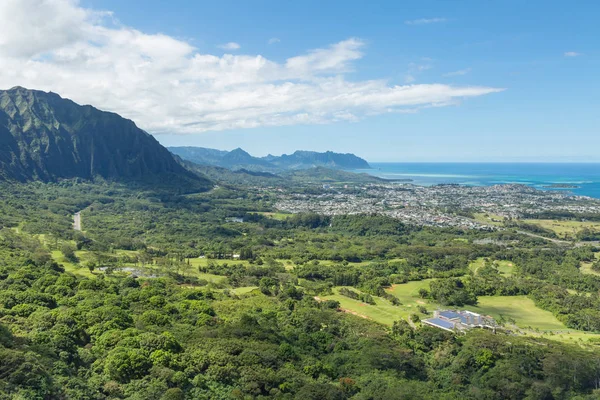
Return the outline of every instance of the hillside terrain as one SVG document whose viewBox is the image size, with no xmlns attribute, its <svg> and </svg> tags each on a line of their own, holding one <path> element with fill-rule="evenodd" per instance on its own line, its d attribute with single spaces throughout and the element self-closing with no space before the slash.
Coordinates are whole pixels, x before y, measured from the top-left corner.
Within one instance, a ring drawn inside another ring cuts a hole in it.
<svg viewBox="0 0 600 400">
<path fill-rule="evenodd" d="M 380 178 L 363 173 L 356 173 L 322 167 L 316 167 L 304 169 L 272 172 L 262 172 L 244 169 L 231 170 L 227 168 L 198 164 L 188 161 L 183 161 L 182 164 L 189 170 L 211 179 L 212 181 L 227 185 L 235 185 L 243 187 L 248 186 L 280 186 L 284 187 L 295 186 L 300 186 L 308 184 L 329 184 L 333 183 L 340 184 L 348 183 L 357 184 L 380 184 L 392 182 L 392 181 Z"/>
<path fill-rule="evenodd" d="M 186 400 L 207 399 L 389 400 L 462 399 L 592 400 L 599 398 L 600 366 L 600 252 L 598 245 L 600 201 L 514 185 L 471 187 L 456 185 L 418 186 L 330 168 L 355 162 L 354 158 L 300 152 L 288 157 L 256 159 L 240 149 L 228 152 L 195 148 L 196 156 L 237 166 L 250 165 L 264 170 L 202 165 L 174 156 L 129 120 L 63 99 L 57 95 L 16 88 L 0 94 L 1 155 L 0 206 L 0 399 Z M 465 310 L 479 314 L 492 324 L 461 330 L 427 325 L 438 310 Z"/>
<path fill-rule="evenodd" d="M 363 159 L 352 154 L 342 154 L 329 151 L 322 153 L 310 151 L 297 151 L 290 155 L 274 156 L 270 155 L 262 158 L 256 157 L 239 148 L 233 150 L 229 152 L 198 147 L 168 147 L 170 151 L 185 160 L 204 165 L 217 166 L 235 170 L 240 169 L 275 172 L 323 167 L 334 169 L 369 169 L 370 165 Z"/>
<path fill-rule="evenodd" d="M 177 182 L 183 186 L 207 187 L 211 184 L 205 179 L 191 173 L 177 163 L 173 156 L 150 135 L 137 127 L 133 121 L 127 120 L 116 114 L 101 111 L 91 106 L 81 106 L 54 93 L 48 93 L 18 87 L 0 92 L 0 178 L 22 181 L 38 180 L 47 182 L 71 178 L 93 179 L 100 178 L 111 180 L 145 182 Z"/>
<path fill-rule="evenodd" d="M 331 216 L 277 213 L 273 206 L 276 191 L 219 187 L 209 192 L 180 195 L 120 184 L 64 180 L 58 183 L 0 183 L 0 398 L 33 399 L 75 398 L 110 399 L 378 399 L 497 399 L 512 398 L 593 399 L 600 370 L 598 299 L 600 276 L 578 270 L 587 262 L 591 272 L 599 266 L 593 247 L 579 248 L 560 246 L 513 231 L 482 231 L 406 225 L 390 217 L 364 214 Z M 494 332 L 476 329 L 460 334 L 428 327 L 419 322 L 439 308 L 462 308 L 494 316 L 500 327 Z M 77 230 L 73 225 L 73 215 L 79 215 Z"/>
</svg>

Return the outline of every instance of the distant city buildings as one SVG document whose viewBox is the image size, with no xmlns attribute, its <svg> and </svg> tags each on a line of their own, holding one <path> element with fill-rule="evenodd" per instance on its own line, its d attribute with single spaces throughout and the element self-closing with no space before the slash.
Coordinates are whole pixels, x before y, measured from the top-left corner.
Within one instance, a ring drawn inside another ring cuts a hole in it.
<svg viewBox="0 0 600 400">
<path fill-rule="evenodd" d="M 371 214 L 387 215 L 408 224 L 427 226 L 490 230 L 498 228 L 493 223 L 505 219 L 517 219 L 529 214 L 544 212 L 600 213 L 600 201 L 586 197 L 569 195 L 563 192 L 551 191 L 542 191 L 523 185 L 467 186 L 453 185 L 441 185 L 426 187 L 407 184 L 356 185 L 349 190 L 341 188 L 318 194 L 280 192 L 275 206 L 278 210 L 293 213 L 312 212 L 325 215 Z M 493 216 L 486 219 L 475 220 L 463 215 L 461 211 Z"/>
</svg>

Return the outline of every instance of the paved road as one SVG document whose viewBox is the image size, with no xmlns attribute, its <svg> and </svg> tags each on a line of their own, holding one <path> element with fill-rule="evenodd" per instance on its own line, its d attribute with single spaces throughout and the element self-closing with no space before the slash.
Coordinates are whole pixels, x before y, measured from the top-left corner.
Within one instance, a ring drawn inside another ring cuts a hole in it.
<svg viewBox="0 0 600 400">
<path fill-rule="evenodd" d="M 73 229 L 77 231 L 81 231 L 81 212 L 78 212 L 74 214 L 74 216 Z"/>
<path fill-rule="evenodd" d="M 575 243 L 568 241 L 552 238 L 550 238 L 535 234 L 530 232 L 518 230 L 517 233 L 525 235 L 532 237 L 543 239 L 557 244 L 567 245 L 571 246 L 575 244 L 575 245 L 578 243 Z"/>
</svg>

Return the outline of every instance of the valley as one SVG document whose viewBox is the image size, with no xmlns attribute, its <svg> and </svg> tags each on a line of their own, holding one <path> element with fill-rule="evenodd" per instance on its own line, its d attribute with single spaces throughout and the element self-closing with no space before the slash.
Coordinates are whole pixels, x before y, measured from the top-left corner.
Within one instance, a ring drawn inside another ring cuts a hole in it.
<svg viewBox="0 0 600 400">
<path fill-rule="evenodd" d="M 20 161 L 1 164 L 0 204 L 0 398 L 37 399 L 358 399 L 496 398 L 498 380 L 506 384 L 507 371 L 527 365 L 510 384 L 517 398 L 529 398 L 541 388 L 558 399 L 593 399 L 600 374 L 600 249 L 597 245 L 600 204 L 597 200 L 515 185 L 480 187 L 445 185 L 424 187 L 401 181 L 391 181 L 308 163 L 271 172 L 197 164 L 179 159 L 125 120 L 70 103 L 59 97 L 17 88 L 4 94 L 3 140 L 18 139 L 7 160 L 21 153 Z M 126 166 L 90 148 L 94 161 L 79 163 L 88 153 L 56 162 L 51 145 L 43 150 L 20 121 L 35 118 L 44 140 L 56 140 L 61 152 L 84 137 L 94 138 L 101 133 L 89 127 L 108 121 L 116 127 L 128 126 L 128 141 L 111 143 L 113 151 L 134 154 Z M 441 310 L 466 310 L 494 319 L 494 329 L 443 330 L 422 322 Z M 62 107 L 86 121 L 70 137 L 56 126 L 70 126 Z M 141 141 L 154 148 L 137 151 Z M 46 110 L 40 118 L 28 108 Z M 244 159 L 238 150 L 230 159 Z M 157 162 L 145 165 L 145 156 Z"/>
</svg>

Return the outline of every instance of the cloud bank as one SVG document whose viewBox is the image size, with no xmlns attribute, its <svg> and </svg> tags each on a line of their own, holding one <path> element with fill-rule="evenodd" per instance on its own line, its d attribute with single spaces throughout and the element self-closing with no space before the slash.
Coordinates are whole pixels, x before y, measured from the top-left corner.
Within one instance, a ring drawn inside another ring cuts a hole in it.
<svg viewBox="0 0 600 400">
<path fill-rule="evenodd" d="M 435 18 L 425 18 L 410 20 L 405 21 L 405 24 L 410 25 L 421 25 L 437 23 L 445 22 L 448 20 L 445 18 L 437 17 Z"/>
<path fill-rule="evenodd" d="M 218 46 L 219 48 L 227 50 L 237 50 L 241 48 L 241 47 L 238 43 L 234 42 L 227 42 L 229 43 L 222 44 Z"/>
<path fill-rule="evenodd" d="M 442 75 L 445 77 L 450 77 L 463 76 L 468 74 L 473 70 L 470 68 L 471 67 L 455 71 L 449 72 Z"/>
<path fill-rule="evenodd" d="M 390 85 L 384 79 L 349 81 L 346 74 L 354 69 L 353 62 L 362 58 L 365 44 L 361 39 L 351 38 L 280 61 L 270 60 L 260 55 L 204 54 L 185 41 L 162 34 L 148 34 L 130 27 L 114 24 L 110 13 L 82 8 L 76 0 L 1 0 L 0 5 L 0 24 L 3 28 L 0 37 L 0 88 L 9 88 L 16 85 L 56 92 L 75 101 L 118 113 L 137 122 L 144 129 L 155 134 L 165 133 L 188 134 L 206 131 L 300 124 L 321 124 L 356 120 L 378 114 L 412 112 L 425 107 L 453 105 L 463 99 L 497 92 L 503 89 L 483 86 L 454 86 L 439 84 Z"/>
</svg>

